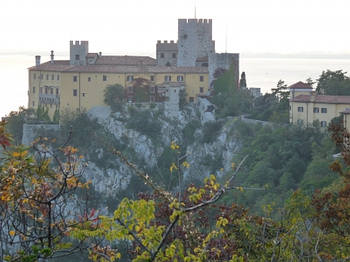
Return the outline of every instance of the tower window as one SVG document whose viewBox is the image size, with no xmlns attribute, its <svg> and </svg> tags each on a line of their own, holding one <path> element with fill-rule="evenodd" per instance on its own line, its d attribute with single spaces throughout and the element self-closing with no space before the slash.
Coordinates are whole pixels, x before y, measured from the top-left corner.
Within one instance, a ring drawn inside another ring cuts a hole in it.
<svg viewBox="0 0 350 262">
<path fill-rule="evenodd" d="M 164 53 L 160 53 L 160 57 L 163 58 L 164 58 Z"/>
<path fill-rule="evenodd" d="M 79 55 L 75 55 L 75 60 L 80 60 L 80 56 Z"/>
<path fill-rule="evenodd" d="M 321 127 L 327 127 L 327 122 L 325 121 L 321 121 L 320 123 Z"/>
<path fill-rule="evenodd" d="M 41 88 L 40 86 L 39 93 L 42 94 L 43 90 L 42 86 Z"/>
<path fill-rule="evenodd" d="M 194 97 L 189 97 L 189 102 L 194 102 Z"/>
<path fill-rule="evenodd" d="M 59 93 L 59 89 L 57 87 L 56 89 L 56 95 L 60 94 Z"/>
<path fill-rule="evenodd" d="M 314 113 L 319 113 L 319 108 L 318 107 L 314 107 L 313 110 Z"/>
<path fill-rule="evenodd" d="M 176 58 L 176 53 L 172 53 L 172 58 Z"/>
</svg>

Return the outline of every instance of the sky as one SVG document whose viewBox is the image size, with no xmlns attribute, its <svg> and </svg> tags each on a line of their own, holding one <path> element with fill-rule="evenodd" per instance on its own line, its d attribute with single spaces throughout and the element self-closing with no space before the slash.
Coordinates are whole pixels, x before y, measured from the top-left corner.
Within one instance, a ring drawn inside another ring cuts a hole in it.
<svg viewBox="0 0 350 262">
<path fill-rule="evenodd" d="M 34 65 L 34 55 L 42 55 L 42 61 L 48 60 L 49 51 L 54 49 L 56 57 L 63 58 L 69 56 L 69 40 L 89 40 L 89 51 L 94 52 L 102 51 L 103 54 L 138 55 L 146 55 L 155 56 L 155 45 L 157 40 L 177 40 L 177 18 L 184 18 L 208 18 L 213 19 L 213 38 L 216 42 L 216 52 L 237 52 L 241 54 L 241 65 L 245 62 L 242 58 L 269 54 L 289 56 L 325 56 L 350 57 L 349 11 L 350 7 L 350 0 L 190 0 L 88 0 L 1 0 L 0 11 L 0 77 L 2 84 L 0 95 L 0 118 L 6 112 L 17 109 L 18 105 L 26 105 L 27 77 L 27 68 Z"/>
<path fill-rule="evenodd" d="M 38 53 L 47 54 L 52 48 L 59 54 L 67 54 L 68 40 L 90 40 L 90 49 L 96 51 L 101 50 L 112 53 L 154 54 L 155 44 L 157 39 L 168 40 L 177 39 L 177 18 L 194 18 L 196 5 L 196 18 L 213 18 L 213 37 L 216 41 L 217 51 L 253 53 L 343 53 L 348 51 L 350 36 L 348 32 L 350 0 L 205 0 L 97 0 L 1 0 L 0 19 L 1 36 L 0 53 Z"/>
</svg>

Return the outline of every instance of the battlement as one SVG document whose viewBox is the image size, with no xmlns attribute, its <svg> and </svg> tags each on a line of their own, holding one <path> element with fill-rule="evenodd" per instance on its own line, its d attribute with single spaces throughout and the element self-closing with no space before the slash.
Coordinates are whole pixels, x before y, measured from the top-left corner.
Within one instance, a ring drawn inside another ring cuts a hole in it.
<svg viewBox="0 0 350 262">
<path fill-rule="evenodd" d="M 70 44 L 71 48 L 73 46 L 80 46 L 87 47 L 88 45 L 88 41 L 72 41 L 71 39 Z"/>
<path fill-rule="evenodd" d="M 182 24 L 195 24 L 193 23 L 198 24 L 212 24 L 212 19 L 178 19 L 178 22 Z"/>
<path fill-rule="evenodd" d="M 162 40 L 157 40 L 157 44 L 175 44 L 177 43 L 173 40 L 167 41 L 169 40 L 160 41 Z"/>
</svg>

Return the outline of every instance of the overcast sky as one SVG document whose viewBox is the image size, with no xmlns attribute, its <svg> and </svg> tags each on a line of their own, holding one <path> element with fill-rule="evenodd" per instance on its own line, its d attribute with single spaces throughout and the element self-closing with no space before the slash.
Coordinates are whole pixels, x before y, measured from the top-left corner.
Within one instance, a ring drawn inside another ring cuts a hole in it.
<svg viewBox="0 0 350 262">
<path fill-rule="evenodd" d="M 348 52 L 350 44 L 350 36 L 349 32 L 350 18 L 349 14 L 350 6 L 350 0 L 204 0 L 79 0 L 1 0 L 0 13 L 0 29 L 1 36 L 0 53 L 38 53 L 45 55 L 52 49 L 59 54 L 68 54 L 68 40 L 90 40 L 90 51 L 94 52 L 101 51 L 105 53 L 132 54 L 144 54 L 155 55 L 155 42 L 159 39 L 166 40 L 177 39 L 177 18 L 194 18 L 194 8 L 196 4 L 197 18 L 213 18 L 213 36 L 216 41 L 217 51 L 225 51 L 225 39 L 227 34 L 227 52 L 252 53 L 343 53 Z"/>
</svg>

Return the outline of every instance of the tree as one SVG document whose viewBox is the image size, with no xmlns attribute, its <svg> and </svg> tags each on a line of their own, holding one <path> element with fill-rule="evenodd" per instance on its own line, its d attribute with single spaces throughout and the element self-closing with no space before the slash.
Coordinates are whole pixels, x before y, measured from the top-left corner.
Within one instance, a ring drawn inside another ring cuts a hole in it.
<svg viewBox="0 0 350 262">
<path fill-rule="evenodd" d="M 317 86 L 316 90 L 319 94 L 332 95 L 350 95 L 350 80 L 348 76 L 346 76 L 346 72 L 344 72 L 341 70 L 332 71 L 330 70 L 326 70 L 328 71 L 323 71 L 319 78 L 317 80 Z"/>
<path fill-rule="evenodd" d="M 81 174 L 84 168 L 79 163 L 80 159 L 77 155 L 77 150 L 72 147 L 62 147 L 61 156 L 65 161 L 60 160 L 59 155 L 49 150 L 45 143 L 45 139 L 34 144 L 32 153 L 29 148 L 11 145 L 11 136 L 5 132 L 5 123 L 2 123 L 0 129 L 0 143 L 3 148 L 2 157 L 0 161 L 0 233 L 1 251 L 0 255 L 1 261 L 37 261 L 42 258 L 52 258 L 65 256 L 78 251 L 84 247 L 79 243 L 73 244 L 67 237 L 71 228 L 81 223 L 91 221 L 95 218 L 93 213 L 83 209 L 82 213 L 69 207 L 69 203 L 79 203 L 74 193 L 77 188 L 85 188 L 88 184 L 81 181 Z"/>
<path fill-rule="evenodd" d="M 246 76 L 245 72 L 242 72 L 240 82 L 240 88 L 247 88 Z"/>
<path fill-rule="evenodd" d="M 117 84 L 113 85 L 111 85 L 106 87 L 104 97 L 104 102 L 111 107 L 112 111 L 120 111 L 122 110 L 122 106 L 125 101 L 125 94 L 124 89 L 121 85 Z"/>
<path fill-rule="evenodd" d="M 213 85 L 213 90 L 211 95 L 210 100 L 216 107 L 216 113 L 218 117 L 232 116 L 236 116 L 249 111 L 251 107 L 252 99 L 251 95 L 247 89 L 241 89 L 237 88 L 237 82 L 235 78 L 234 70 L 233 66 L 228 70 L 219 73 L 221 74 L 218 78 L 214 80 Z"/>
</svg>

